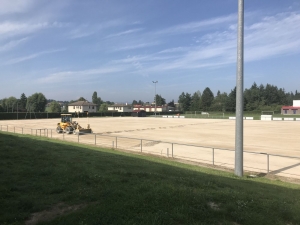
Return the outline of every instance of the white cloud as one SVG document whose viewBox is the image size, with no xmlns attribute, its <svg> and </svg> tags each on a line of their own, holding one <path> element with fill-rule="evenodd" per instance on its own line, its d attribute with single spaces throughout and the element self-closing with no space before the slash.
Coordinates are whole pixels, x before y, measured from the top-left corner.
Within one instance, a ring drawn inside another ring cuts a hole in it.
<svg viewBox="0 0 300 225">
<path fill-rule="evenodd" d="M 0 0 L 0 15 L 10 14 L 15 13 L 19 13 L 27 11 L 32 5 L 34 1 L 32 0 Z"/>
<path fill-rule="evenodd" d="M 115 67 L 104 66 L 103 68 L 92 69 L 73 71 L 65 71 L 53 73 L 37 80 L 38 83 L 45 83 L 43 84 L 52 83 L 61 83 L 73 79 L 78 78 L 76 79 L 87 81 L 96 75 L 98 76 L 101 75 L 106 75 L 116 73 L 124 70 L 124 68 L 120 67 L 117 68 Z"/>
<path fill-rule="evenodd" d="M 58 49 L 56 50 L 45 51 L 37 53 L 36 53 L 29 55 L 13 59 L 10 60 L 4 63 L 4 65 L 10 65 L 19 63 L 25 61 L 36 58 L 43 55 L 48 54 L 50 54 L 58 52 L 65 51 L 65 49 Z"/>
<path fill-rule="evenodd" d="M 231 14 L 231 15 L 220 17 L 218 17 L 202 21 L 193 22 L 184 24 L 178 25 L 165 29 L 161 30 L 156 32 L 156 34 L 169 34 L 167 35 L 174 34 L 181 34 L 186 33 L 197 32 L 207 28 L 212 29 L 213 26 L 222 24 L 230 22 L 235 21 L 237 17 L 235 14 Z"/>
<path fill-rule="evenodd" d="M 6 51 L 10 50 L 23 43 L 27 41 L 29 39 L 27 38 L 22 38 L 22 39 L 10 41 L 1 46 L 0 47 L 0 52 L 2 51 Z"/>
<path fill-rule="evenodd" d="M 138 32 L 144 29 L 140 28 L 137 28 L 139 29 L 132 29 L 121 32 L 114 34 L 108 35 L 106 38 L 118 37 L 121 36 L 134 33 Z"/>
<path fill-rule="evenodd" d="M 141 72 L 161 72 L 169 70 L 204 68 L 217 68 L 231 64 L 236 63 L 236 57 L 237 39 L 236 26 L 228 23 L 233 18 L 229 15 L 226 20 L 228 25 L 220 30 L 206 34 L 197 40 L 198 45 L 190 47 L 184 46 L 166 49 L 150 55 L 139 55 L 137 59 L 145 65 L 150 65 Z M 284 13 L 277 14 L 271 17 L 265 17 L 252 24 L 248 24 L 245 28 L 245 62 L 261 60 L 273 57 L 277 57 L 286 54 L 300 53 L 300 14 L 294 13 Z M 195 27 L 199 27 L 195 22 L 188 25 L 183 25 L 174 27 L 166 30 L 173 35 L 181 30 L 192 31 Z M 198 24 L 212 24 L 223 21 L 220 17 L 203 23 L 199 22 Z M 160 60 L 156 56 L 163 53 L 166 56 L 177 56 Z M 151 64 L 151 62 L 156 59 L 156 64 Z M 124 60 L 131 61 L 128 58 Z M 132 55 L 132 59 L 136 59 Z"/>
<path fill-rule="evenodd" d="M 158 45 L 161 43 L 159 42 L 149 42 L 145 43 L 135 43 L 131 45 L 124 46 L 112 49 L 114 50 L 112 51 L 123 51 L 135 49 L 144 48 L 152 46 Z"/>
</svg>

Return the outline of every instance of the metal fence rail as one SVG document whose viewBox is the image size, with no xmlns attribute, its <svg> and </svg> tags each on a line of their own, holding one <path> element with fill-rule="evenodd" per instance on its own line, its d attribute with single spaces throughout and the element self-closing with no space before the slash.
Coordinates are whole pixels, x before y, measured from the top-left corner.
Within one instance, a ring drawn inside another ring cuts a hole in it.
<svg viewBox="0 0 300 225">
<path fill-rule="evenodd" d="M 7 125 L 0 125 L 0 131 L 22 134 L 27 134 L 31 135 L 57 139 L 61 140 L 110 148 L 117 149 L 127 150 L 135 152 L 148 153 L 165 157 L 181 159 L 218 166 L 229 168 L 234 168 L 234 162 L 235 150 L 222 148 L 217 148 L 206 146 L 168 142 L 157 140 L 142 139 L 92 133 L 92 134 L 77 135 L 61 133 L 60 134 L 56 133 L 56 130 L 44 128 L 38 129 L 19 127 Z M 285 176 L 292 176 L 300 179 L 300 157 L 296 157 L 258 152 L 244 151 L 244 169 L 248 171 L 277 174 L 279 173 Z"/>
</svg>

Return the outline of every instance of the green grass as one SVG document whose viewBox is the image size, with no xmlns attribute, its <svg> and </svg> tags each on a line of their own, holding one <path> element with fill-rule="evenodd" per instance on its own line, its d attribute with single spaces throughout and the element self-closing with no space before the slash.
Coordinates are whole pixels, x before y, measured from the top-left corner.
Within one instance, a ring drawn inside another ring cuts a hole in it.
<svg viewBox="0 0 300 225">
<path fill-rule="evenodd" d="M 197 112 L 196 114 L 191 112 L 187 112 L 189 113 L 183 114 L 186 118 L 197 118 L 216 119 L 227 119 L 230 117 L 234 117 L 236 116 L 235 113 L 226 112 L 225 111 L 224 116 L 222 112 L 209 112 L 209 116 L 207 115 L 201 115 L 201 112 Z M 253 117 L 254 120 L 260 120 L 261 118 L 261 112 L 248 112 L 246 111 L 243 113 L 244 117 Z M 300 118 L 300 115 L 283 115 L 279 113 L 275 113 L 273 116 L 273 117 L 290 118 Z"/>
<path fill-rule="evenodd" d="M 300 224 L 300 186 L 276 180 L 269 180 L 265 178 L 239 178 L 230 173 L 184 164 L 169 160 L 145 155 L 134 155 L 107 149 L 52 140 L 44 138 L 11 134 L 0 132 L 0 224 L 23 224 L 30 219 L 32 214 L 45 211 L 50 212 L 55 208 L 61 207 L 61 214 L 42 217 L 47 221 L 43 221 L 38 224 L 62 224 L 66 225 L 83 224 L 190 224 Z M 62 212 L 68 206 L 73 207 L 69 212 Z M 209 205 L 216 205 L 215 209 Z"/>
</svg>

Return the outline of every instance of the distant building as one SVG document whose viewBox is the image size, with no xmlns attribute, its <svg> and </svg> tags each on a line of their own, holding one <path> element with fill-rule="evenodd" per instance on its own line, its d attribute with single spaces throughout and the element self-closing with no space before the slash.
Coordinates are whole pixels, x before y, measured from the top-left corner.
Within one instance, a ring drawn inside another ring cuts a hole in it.
<svg viewBox="0 0 300 225">
<path fill-rule="evenodd" d="M 134 111 L 138 110 L 139 111 L 143 110 L 147 112 L 155 112 L 155 108 L 156 108 L 156 112 L 161 112 L 174 111 L 174 107 L 171 107 L 167 105 L 160 106 L 156 106 L 156 107 L 152 105 L 143 106 L 141 105 L 134 105 L 133 109 Z"/>
<path fill-rule="evenodd" d="M 131 115 L 133 116 L 131 117 L 146 117 L 146 111 L 142 110 L 136 110 L 132 111 Z"/>
<path fill-rule="evenodd" d="M 133 110 L 131 105 L 125 104 L 116 104 L 108 106 L 108 111 L 121 112 L 132 112 Z"/>
<path fill-rule="evenodd" d="M 300 113 L 300 100 L 293 100 L 293 106 L 282 106 L 281 110 L 281 114 L 286 115 L 299 115 Z"/>
<path fill-rule="evenodd" d="M 96 112 L 97 110 L 97 105 L 93 103 L 91 103 L 87 101 L 77 101 L 79 102 L 70 103 L 68 106 L 68 111 L 69 113 L 76 112 L 81 112 L 79 113 L 86 112 Z"/>
</svg>

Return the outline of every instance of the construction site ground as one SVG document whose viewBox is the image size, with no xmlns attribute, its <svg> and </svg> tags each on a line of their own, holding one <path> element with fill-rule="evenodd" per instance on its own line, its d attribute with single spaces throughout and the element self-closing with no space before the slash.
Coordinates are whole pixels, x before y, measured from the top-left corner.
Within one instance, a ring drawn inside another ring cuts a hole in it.
<svg viewBox="0 0 300 225">
<path fill-rule="evenodd" d="M 11 132 L 44 136 L 63 140 L 83 143 L 138 152 L 154 154 L 166 157 L 171 157 L 233 169 L 235 162 L 235 120 L 221 119 L 201 119 L 146 117 L 104 117 L 100 118 L 93 117 L 89 118 L 73 118 L 83 127 L 91 126 L 93 133 L 84 135 L 62 134 L 55 133 L 56 125 L 61 119 L 37 119 L 15 120 L 0 120 L 1 130 Z M 243 143 L 244 149 L 244 170 L 259 173 L 265 173 L 270 172 L 270 174 L 300 179 L 300 121 L 274 121 L 244 120 L 244 138 Z"/>
</svg>

